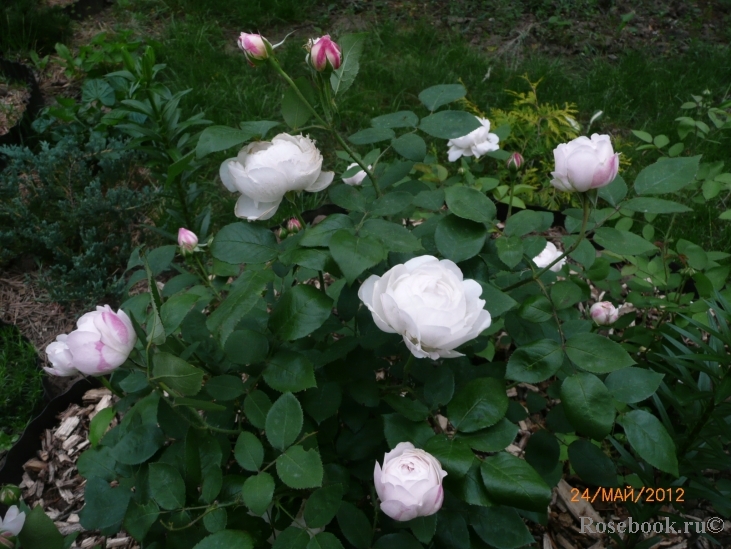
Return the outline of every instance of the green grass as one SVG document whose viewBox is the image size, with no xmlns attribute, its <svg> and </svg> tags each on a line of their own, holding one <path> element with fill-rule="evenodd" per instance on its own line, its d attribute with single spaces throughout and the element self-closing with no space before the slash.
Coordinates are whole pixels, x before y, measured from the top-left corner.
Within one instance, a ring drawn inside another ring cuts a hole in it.
<svg viewBox="0 0 731 549">
<path fill-rule="evenodd" d="M 0 380 L 2 384 L 0 388 L 0 415 L 3 424 L 0 433 L 0 451 L 7 449 L 22 432 L 29 421 L 34 409 L 43 397 L 42 378 L 43 372 L 37 368 L 37 354 L 32 344 L 23 338 L 16 326 L 2 324 L 0 328 Z"/>
</svg>

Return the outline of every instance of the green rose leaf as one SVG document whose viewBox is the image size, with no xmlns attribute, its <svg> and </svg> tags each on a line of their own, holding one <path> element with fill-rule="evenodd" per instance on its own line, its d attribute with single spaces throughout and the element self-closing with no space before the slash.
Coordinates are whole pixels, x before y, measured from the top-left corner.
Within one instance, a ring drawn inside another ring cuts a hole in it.
<svg viewBox="0 0 731 549">
<path fill-rule="evenodd" d="M 426 144 L 423 138 L 416 134 L 412 133 L 407 133 L 392 140 L 391 145 L 395 151 L 406 159 L 420 162 L 424 160 L 427 150 Z"/>
<path fill-rule="evenodd" d="M 291 488 L 300 489 L 321 487 L 324 472 L 321 459 L 319 454 L 315 449 L 307 450 L 298 445 L 291 447 L 277 458 L 276 463 L 277 474 L 284 483 Z"/>
<path fill-rule="evenodd" d="M 678 476 L 678 464 L 675 444 L 663 425 L 655 416 L 643 410 L 634 410 L 621 416 L 619 422 L 623 428 L 630 444 L 640 457 L 659 470 Z"/>
<path fill-rule="evenodd" d="M 561 344 L 551 339 L 543 339 L 520 347 L 510 355 L 507 367 L 505 377 L 511 380 L 529 383 L 536 383 L 544 381 L 554 375 L 561 367 L 564 356 Z"/>
<path fill-rule="evenodd" d="M 473 188 L 461 186 L 453 186 L 445 189 L 445 196 L 447 205 L 450 211 L 458 217 L 480 223 L 490 222 L 496 216 L 496 207 L 492 200 L 483 193 Z"/>
<path fill-rule="evenodd" d="M 460 218 L 453 214 L 449 214 L 440 220 L 435 231 L 435 242 L 438 250 L 444 257 L 455 262 L 460 262 L 475 256 L 481 251 L 486 239 L 487 231 L 484 225 Z"/>
<path fill-rule="evenodd" d="M 205 386 L 206 391 L 210 396 L 219 401 L 230 401 L 235 399 L 242 395 L 245 391 L 244 384 L 241 377 L 232 375 L 221 375 L 210 378 L 207 382 Z"/>
<path fill-rule="evenodd" d="M 242 495 L 244 503 L 250 510 L 253 514 L 258 516 L 264 514 L 272 501 L 275 487 L 275 483 L 273 478 L 268 472 L 262 472 L 254 476 L 247 478 L 242 489 Z"/>
<path fill-rule="evenodd" d="M 513 268 L 519 264 L 523 257 L 523 241 L 519 236 L 507 237 L 503 236 L 495 240 L 495 244 L 497 248 L 499 259 L 509 267 Z"/>
<path fill-rule="evenodd" d="M 382 115 L 371 119 L 371 126 L 378 128 L 397 128 L 410 127 L 414 128 L 418 125 L 419 119 L 417 115 L 411 111 L 398 111 L 398 112 Z"/>
<path fill-rule="evenodd" d="M 420 120 L 419 129 L 434 137 L 445 139 L 454 139 L 464 136 L 481 127 L 479 120 L 473 114 L 463 111 L 446 110 L 434 113 Z"/>
<path fill-rule="evenodd" d="M 299 242 L 300 246 L 311 247 L 327 247 L 333 234 L 342 229 L 351 229 L 354 227 L 353 222 L 346 214 L 332 214 L 313 227 L 306 227 L 304 236 Z"/>
<path fill-rule="evenodd" d="M 330 316 L 333 305 L 332 299 L 312 286 L 303 284 L 299 284 L 284 292 L 274 307 L 269 322 L 269 327 L 278 338 L 287 341 L 299 339 L 308 335 L 320 327 Z"/>
<path fill-rule="evenodd" d="M 593 333 L 580 333 L 569 338 L 566 343 L 566 352 L 570 360 L 579 368 L 597 374 L 608 373 L 628 367 L 636 363 L 621 345 L 603 336 Z"/>
<path fill-rule="evenodd" d="M 328 532 L 321 532 L 312 537 L 306 547 L 306 549 L 344 549 L 342 544 L 336 536 Z"/>
<path fill-rule="evenodd" d="M 409 206 L 410 206 L 414 196 L 404 191 L 393 191 L 395 192 L 390 192 L 375 200 L 369 207 L 369 208 L 373 216 L 383 216 L 394 215 L 402 211 Z"/>
<path fill-rule="evenodd" d="M 383 415 L 384 423 L 384 432 L 386 440 L 390 448 L 394 448 L 399 442 L 412 442 L 415 446 L 420 448 L 424 446 L 429 439 L 434 436 L 434 432 L 427 422 L 423 421 L 410 421 L 399 413 Z"/>
<path fill-rule="evenodd" d="M 147 424 L 143 424 L 130 429 L 112 449 L 112 457 L 121 463 L 129 465 L 136 465 L 147 461 L 163 445 L 164 437 L 162 430 L 156 425 Z"/>
<path fill-rule="evenodd" d="M 387 394 L 382 399 L 396 411 L 411 421 L 422 421 L 426 419 L 429 414 L 429 410 L 424 404 L 417 400 L 413 400 L 409 397 L 392 394 Z"/>
<path fill-rule="evenodd" d="M 367 128 L 359 131 L 349 136 L 347 140 L 356 145 L 364 145 L 392 139 L 396 136 L 392 129 L 385 127 L 375 127 L 373 128 Z"/>
<path fill-rule="evenodd" d="M 171 389 L 184 396 L 192 396 L 197 394 L 201 389 L 204 372 L 200 369 L 193 366 L 176 356 L 165 352 L 161 352 L 154 355 L 153 362 L 153 374 L 154 378 L 164 383 Z"/>
<path fill-rule="evenodd" d="M 523 509 L 543 513 L 550 502 L 551 496 L 551 489 L 534 469 L 525 461 L 506 453 L 502 452 L 486 458 L 481 465 L 482 480 L 491 500 L 498 503 Z"/>
<path fill-rule="evenodd" d="M 185 485 L 183 479 L 177 469 L 170 464 L 157 462 L 149 464 L 148 475 L 150 494 L 160 507 L 167 510 L 171 510 L 183 507 L 185 504 Z"/>
<path fill-rule="evenodd" d="M 523 210 L 514 214 L 506 221 L 504 232 L 505 236 L 523 236 L 532 232 L 542 232 L 547 230 L 552 226 L 554 217 L 553 213 L 549 212 L 541 212 L 530 210 Z"/>
<path fill-rule="evenodd" d="M 414 537 L 407 533 L 401 532 L 384 535 L 377 540 L 373 546 L 375 549 L 423 549 L 423 547 Z"/>
<path fill-rule="evenodd" d="M 473 432 L 493 425 L 505 416 L 508 406 L 508 400 L 503 382 L 494 378 L 485 377 L 472 380 L 454 396 L 448 406 L 448 416 L 453 426 L 460 432 Z"/>
<path fill-rule="evenodd" d="M 267 124 L 268 126 L 255 127 L 251 126 L 243 129 L 232 128 L 227 126 L 216 125 L 205 128 L 201 134 L 196 147 L 196 157 L 201 158 L 212 153 L 228 149 L 242 144 L 257 135 L 264 136 L 268 130 L 279 124 L 278 122 L 262 121 L 258 121 L 252 124 Z"/>
<path fill-rule="evenodd" d="M 237 222 L 225 226 L 217 233 L 211 245 L 211 254 L 217 259 L 231 264 L 252 263 L 264 263 L 273 259 L 277 256 L 278 251 L 276 238 L 273 232 L 262 226 L 248 223 Z"/>
<path fill-rule="evenodd" d="M 25 549 L 64 549 L 65 545 L 64 540 L 53 522 L 44 512 L 42 506 L 36 506 L 27 514 L 22 529 L 18 536 L 19 541 Z M 81 515 L 83 516 L 87 515 L 82 508 Z M 87 491 L 90 487 L 87 483 Z"/>
<path fill-rule="evenodd" d="M 516 510 L 512 508 L 503 506 L 494 506 L 492 507 L 480 507 L 471 509 L 471 524 L 480 538 L 491 546 L 500 549 L 517 549 L 534 543 L 531 533 Z"/>
<path fill-rule="evenodd" d="M 283 349 L 278 352 L 269 360 L 263 374 L 264 379 L 269 386 L 278 391 L 283 392 L 298 392 L 316 386 L 316 382 L 314 374 L 314 367 L 310 360 L 303 354 L 288 350 Z M 306 287 L 303 285 L 294 287 Z M 316 290 L 317 293 L 322 293 Z"/>
<path fill-rule="evenodd" d="M 238 530 L 223 530 L 210 535 L 205 538 L 194 546 L 193 549 L 253 549 L 253 541 L 248 533 Z"/>
<path fill-rule="evenodd" d="M 600 440 L 610 433 L 615 417 L 615 411 L 610 393 L 600 379 L 592 374 L 583 372 L 567 377 L 561 387 L 561 399 L 566 417 L 579 433 Z"/>
<path fill-rule="evenodd" d="M 654 198 L 638 197 L 629 200 L 622 205 L 623 208 L 636 212 L 661 214 L 672 213 L 682 213 L 692 211 L 692 209 L 677 202 Z"/>
<path fill-rule="evenodd" d="M 308 528 L 321 528 L 327 525 L 335 516 L 339 510 L 344 492 L 344 487 L 340 484 L 332 484 L 315 490 L 306 502 L 303 516 Z"/>
<path fill-rule="evenodd" d="M 556 310 L 561 310 L 572 306 L 581 301 L 583 296 L 581 288 L 576 284 L 570 281 L 566 280 L 564 281 L 560 281 L 552 285 L 550 292 L 551 300 Z"/>
<path fill-rule="evenodd" d="M 125 515 L 123 525 L 125 530 L 137 540 L 143 540 L 149 531 L 149 530 L 159 517 L 160 513 L 159 507 L 154 501 L 150 500 L 144 503 L 139 503 L 132 499 Z"/>
<path fill-rule="evenodd" d="M 594 241 L 598 244 L 610 251 L 620 255 L 640 255 L 650 252 L 657 251 L 657 247 L 643 238 L 635 234 L 628 231 L 619 230 L 611 227 L 600 227 L 595 232 Z"/>
<path fill-rule="evenodd" d="M 381 262 L 386 256 L 386 250 L 379 240 L 371 236 L 356 237 L 347 230 L 341 230 L 334 234 L 330 241 L 330 250 L 333 257 L 350 285 L 366 270 Z"/>
<path fill-rule="evenodd" d="M 84 494 L 86 504 L 80 513 L 80 523 L 84 528 L 89 530 L 93 529 L 108 528 L 122 523 L 132 494 L 130 490 L 120 487 L 112 488 L 107 481 L 94 477 L 87 481 Z"/>
<path fill-rule="evenodd" d="M 384 246 L 388 251 L 407 253 L 414 252 L 422 248 L 420 241 L 408 229 L 401 225 L 381 219 L 367 219 L 364 224 L 360 232 L 364 235 L 368 235 L 377 238 Z"/>
<path fill-rule="evenodd" d="M 338 40 L 342 56 L 342 62 L 339 68 L 333 71 L 330 76 L 330 82 L 333 92 L 333 96 L 344 93 L 351 87 L 359 71 L 359 59 L 362 53 L 364 43 L 368 33 L 354 33 L 340 36 Z"/>
<path fill-rule="evenodd" d="M 658 194 L 669 193 L 679 191 L 693 182 L 698 169 L 701 156 L 663 159 L 643 169 L 638 175 L 635 181 L 634 188 L 637 195 Z"/>
<path fill-rule="evenodd" d="M 544 323 L 550 320 L 553 316 L 553 308 L 550 301 L 542 295 L 534 295 L 525 299 L 517 311 L 518 316 L 524 320 L 534 323 Z"/>
<path fill-rule="evenodd" d="M 284 393 L 276 400 L 269 410 L 266 416 L 265 430 L 267 438 L 272 446 L 282 452 L 294 442 L 302 429 L 303 421 L 303 413 L 299 402 L 295 396 L 290 393 Z"/>
<path fill-rule="evenodd" d="M 350 211 L 365 212 L 366 204 L 365 196 L 358 188 L 345 184 L 328 187 L 328 193 L 331 200 L 337 205 Z"/>
<path fill-rule="evenodd" d="M 280 533 L 277 537 L 272 546 L 272 549 L 306 549 L 307 546 L 311 539 L 307 531 L 299 527 L 291 526 Z"/>
<path fill-rule="evenodd" d="M 343 501 L 337 514 L 337 518 L 340 529 L 347 540 L 357 549 L 367 549 L 370 547 L 372 538 L 372 530 L 371 523 L 363 512 L 355 506 L 347 501 Z"/>
<path fill-rule="evenodd" d="M 635 403 L 643 401 L 653 395 L 659 387 L 664 375 L 642 368 L 630 367 L 616 372 L 610 373 L 605 380 L 605 385 L 616 400 L 626 403 Z"/>
<path fill-rule="evenodd" d="M 442 466 L 449 474 L 459 478 L 463 477 L 469 470 L 475 457 L 469 445 L 463 440 L 456 438 L 449 439 L 445 434 L 439 434 L 429 439 L 424 448 L 429 453 L 439 460 Z"/>
<path fill-rule="evenodd" d="M 460 84 L 443 84 L 430 87 L 422 91 L 419 95 L 419 99 L 426 108 L 433 112 L 442 106 L 466 97 L 466 90 L 464 86 Z"/>
<path fill-rule="evenodd" d="M 568 449 L 568 456 L 572 466 L 581 479 L 593 485 L 608 487 L 617 487 L 618 483 L 616 467 L 610 458 L 599 448 L 586 439 L 578 439 L 571 443 Z"/>
<path fill-rule="evenodd" d="M 481 452 L 495 452 L 503 450 L 514 441 L 519 429 L 517 425 L 506 418 L 503 418 L 493 426 L 467 434 L 459 433 L 455 437 L 464 441 L 472 448 Z"/>
<path fill-rule="evenodd" d="M 272 403 L 268 396 L 263 392 L 259 390 L 254 390 L 248 395 L 244 401 L 244 412 L 246 417 L 252 425 L 258 429 L 264 429 L 267 415 L 272 406 Z"/>
<path fill-rule="evenodd" d="M 258 437 L 252 433 L 244 430 L 237 439 L 234 450 L 234 456 L 238 464 L 246 470 L 255 472 L 259 470 L 263 462 L 264 456 L 264 448 Z"/>
</svg>

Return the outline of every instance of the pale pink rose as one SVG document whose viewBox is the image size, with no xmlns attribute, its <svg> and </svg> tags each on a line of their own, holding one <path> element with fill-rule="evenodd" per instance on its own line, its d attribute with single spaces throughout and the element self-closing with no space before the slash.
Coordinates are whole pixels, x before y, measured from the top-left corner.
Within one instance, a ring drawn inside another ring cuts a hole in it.
<svg viewBox="0 0 731 549">
<path fill-rule="evenodd" d="M 448 153 L 448 160 L 453 163 L 463 156 L 468 157 L 473 156 L 478 159 L 488 152 L 499 150 L 499 137 L 495 134 L 490 132 L 490 123 L 488 119 L 476 117 L 482 126 L 464 136 L 449 140 L 447 144 L 449 148 Z"/>
<path fill-rule="evenodd" d="M 255 66 L 259 62 L 265 60 L 269 57 L 269 51 L 272 46 L 265 38 L 258 34 L 251 34 L 242 32 L 239 37 L 237 42 L 239 47 L 244 53 L 246 58 L 250 65 Z"/>
<path fill-rule="evenodd" d="M 0 518 L 0 531 L 3 534 L 10 534 L 13 536 L 17 536 L 23 528 L 26 517 L 25 512 L 20 512 L 16 504 L 9 507 L 4 519 Z M 9 536 L 3 536 L 7 538 Z"/>
<path fill-rule="evenodd" d="M 598 302 L 592 305 L 590 309 L 590 315 L 597 325 L 610 325 L 617 321 L 619 314 L 619 310 L 610 302 L 604 301 L 602 302 Z"/>
<path fill-rule="evenodd" d="M 579 137 L 569 142 L 558 145 L 554 151 L 555 165 L 555 170 L 552 174 L 554 178 L 551 183 L 558 191 L 575 192 L 583 192 L 610 184 L 617 176 L 619 164 L 619 154 L 614 152 L 609 135 L 592 134 L 591 139 L 584 136 Z"/>
<path fill-rule="evenodd" d="M 71 376 L 78 373 L 72 364 L 73 358 L 66 342 L 67 334 L 59 334 L 55 341 L 49 344 L 46 348 L 47 357 L 52 366 L 43 368 L 49 374 L 62 377 Z"/>
<path fill-rule="evenodd" d="M 417 517 L 435 514 L 441 508 L 444 497 L 442 480 L 447 474 L 442 468 L 440 463 L 435 457 L 423 450 L 417 449 L 410 442 L 401 442 L 391 451 L 385 454 L 382 467 L 377 461 L 374 470 L 374 482 L 376 491 L 380 500 L 380 508 L 387 515 L 396 521 L 407 521 Z"/>
<path fill-rule="evenodd" d="M 541 269 L 546 267 L 557 258 L 564 254 L 551 242 L 547 242 L 546 246 L 542 252 L 538 256 L 534 257 L 532 261 Z M 554 272 L 559 272 L 566 262 L 566 258 L 564 257 L 549 269 Z"/>
<path fill-rule="evenodd" d="M 198 238 L 196 234 L 191 231 L 181 227 L 178 233 L 178 244 L 181 249 L 182 253 L 188 253 L 193 252 L 198 244 Z"/>
</svg>

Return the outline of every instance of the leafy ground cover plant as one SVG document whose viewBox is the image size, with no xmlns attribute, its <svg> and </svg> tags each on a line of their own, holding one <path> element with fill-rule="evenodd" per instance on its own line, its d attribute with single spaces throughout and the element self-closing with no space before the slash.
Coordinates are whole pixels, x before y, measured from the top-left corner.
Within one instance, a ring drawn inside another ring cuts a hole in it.
<svg viewBox="0 0 731 549">
<path fill-rule="evenodd" d="M 243 34 L 238 42 L 253 70 L 271 70 L 287 84 L 280 111 L 291 132 L 264 139 L 279 122 L 262 120 L 205 128 L 194 149 L 196 159 L 246 144 L 220 167 L 221 185 L 238 197 L 234 213 L 245 221 L 230 223 L 208 238 L 183 228 L 177 245 L 135 250 L 128 264 L 129 284 L 147 279 L 149 292 L 130 297 L 118 312 L 103 306 L 81 318 L 74 333 L 61 335 L 47 351 L 56 373 L 113 374 L 106 384 L 122 398 L 114 407 L 94 417 L 89 448 L 79 459 L 78 469 L 87 479 L 82 525 L 110 534 L 123 528 L 148 548 L 285 547 L 354 547 L 517 548 L 535 542 L 524 520 L 545 523 L 552 490 L 569 466 L 589 485 L 607 489 L 678 488 L 692 477 L 709 501 L 722 501 L 729 488 L 716 477 L 705 478 L 693 458 L 712 454 L 729 436 L 705 430 L 728 420 L 726 357 L 719 355 L 729 330 L 722 300 L 728 298 L 729 255 L 662 234 L 653 223 L 657 216 L 689 211 L 672 198 L 698 180 L 700 156 L 661 159 L 640 171 L 630 188 L 619 173 L 619 160 L 608 135 L 582 136 L 556 147 L 552 186 L 574 195 L 579 206 L 565 209 L 563 227 L 554 227 L 554 213 L 512 209 L 500 220 L 490 190 L 504 183 L 511 207 L 514 182 L 483 177 L 486 163 L 507 163 L 513 171 L 525 165 L 499 145 L 512 135 L 509 125 L 494 127 L 458 106 L 467 92 L 461 84 L 434 85 L 420 92 L 421 108 L 374 115 L 368 126 L 344 138 L 338 131 L 339 103 L 358 73 L 364 35 L 324 36 L 306 43 L 307 78 L 292 79 L 276 57 L 276 47 L 259 35 Z M 530 407 L 545 414 L 544 425 L 527 439 L 524 460 L 507 450 L 526 411 L 506 395 L 518 383 L 541 384 L 553 399 Z M 297 208 L 297 193 L 324 192 L 343 211 L 308 225 Z M 329 171 L 315 138 L 330 136 L 346 169 Z M 295 210 L 286 234 L 272 232 L 267 222 L 285 203 Z M 685 418 L 671 418 L 667 410 L 689 401 L 699 408 Z M 452 148 L 456 162 L 442 166 L 433 152 L 433 147 Z M 656 362 L 670 356 L 670 367 L 684 376 L 680 386 Z M 627 504 L 634 516 L 658 519 L 644 505 Z M 713 393 L 719 407 L 698 402 Z M 59 535 L 43 547 L 64 547 Z M 158 286 L 165 270 L 178 274 Z M 108 430 L 115 413 L 122 416 L 120 424 Z M 715 510 L 726 518 L 731 510 L 719 504 Z"/>
</svg>

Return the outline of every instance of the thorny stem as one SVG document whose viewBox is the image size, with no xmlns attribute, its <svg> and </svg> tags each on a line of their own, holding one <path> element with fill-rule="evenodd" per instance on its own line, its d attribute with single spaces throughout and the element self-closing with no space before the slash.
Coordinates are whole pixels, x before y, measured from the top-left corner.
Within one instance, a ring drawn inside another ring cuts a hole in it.
<svg viewBox="0 0 731 549">
<path fill-rule="evenodd" d="M 500 290 L 506 292 L 538 279 L 554 265 L 574 251 L 585 237 L 586 227 L 588 220 L 590 209 L 590 204 L 588 198 L 582 195 L 583 207 L 583 217 L 579 237 L 563 254 L 559 256 L 547 266 L 536 273 L 534 273 L 532 277 L 521 280 L 504 288 Z"/>
</svg>

